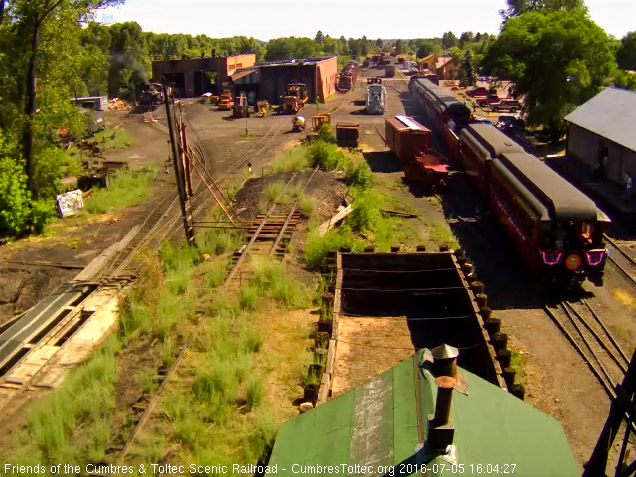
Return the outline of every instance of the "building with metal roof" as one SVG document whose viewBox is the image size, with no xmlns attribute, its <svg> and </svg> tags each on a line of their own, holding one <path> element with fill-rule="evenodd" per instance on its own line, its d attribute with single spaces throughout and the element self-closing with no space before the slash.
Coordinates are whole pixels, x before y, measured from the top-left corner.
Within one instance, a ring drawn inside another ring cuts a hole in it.
<svg viewBox="0 0 636 477">
<path fill-rule="evenodd" d="M 310 58 L 264 62 L 260 62 L 248 69 L 238 70 L 231 76 L 232 83 L 237 94 L 241 91 L 249 92 L 253 91 L 255 96 L 259 100 L 266 100 L 273 104 L 279 104 L 281 96 L 285 95 L 287 84 L 302 83 L 307 86 L 307 91 L 310 103 L 315 100 L 324 101 L 327 97 L 336 92 L 336 79 L 338 71 L 338 60 L 336 56 Z"/>
<path fill-rule="evenodd" d="M 621 182 L 624 173 L 636 178 L 636 92 L 612 87 L 608 87 L 565 117 L 568 127 L 567 154 L 584 163 L 588 168 L 597 171 L 597 177 L 604 177 L 617 183 Z"/>
<path fill-rule="evenodd" d="M 181 97 L 195 97 L 207 92 L 220 94 L 224 83 L 228 83 L 230 76 L 240 69 L 250 67 L 254 65 L 256 58 L 253 53 L 223 56 L 217 56 L 213 49 L 211 57 L 203 55 L 198 58 L 186 58 L 156 61 L 152 61 L 152 72 L 154 80 L 160 82 L 163 78 L 180 93 Z"/>
<path fill-rule="evenodd" d="M 563 477 L 579 475 L 575 461 L 561 426 L 557 421 L 494 385 L 461 368 L 457 368 L 456 378 L 434 375 L 433 353 L 420 349 L 416 354 L 364 384 L 288 421 L 280 427 L 268 466 L 276 466 L 277 475 L 321 475 L 332 474 L 376 476 L 415 475 L 466 475 L 510 473 L 520 477 L 558 476 Z"/>
</svg>

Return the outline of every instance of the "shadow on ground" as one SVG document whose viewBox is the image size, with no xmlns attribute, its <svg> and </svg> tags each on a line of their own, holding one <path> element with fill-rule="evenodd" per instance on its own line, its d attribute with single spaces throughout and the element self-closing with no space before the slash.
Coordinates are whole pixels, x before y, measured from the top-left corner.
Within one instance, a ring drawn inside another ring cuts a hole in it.
<svg viewBox="0 0 636 477">
<path fill-rule="evenodd" d="M 399 162 L 391 151 L 382 151 L 378 152 L 368 152 L 362 153 L 372 171 L 378 173 L 390 173 L 401 172 L 402 168 Z"/>
</svg>

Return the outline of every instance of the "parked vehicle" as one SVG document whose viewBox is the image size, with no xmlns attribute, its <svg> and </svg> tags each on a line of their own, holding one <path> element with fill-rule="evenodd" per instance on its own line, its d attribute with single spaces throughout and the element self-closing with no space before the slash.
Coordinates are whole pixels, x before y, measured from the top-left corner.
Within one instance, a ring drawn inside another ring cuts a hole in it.
<svg viewBox="0 0 636 477">
<path fill-rule="evenodd" d="M 233 117 L 250 117 L 247 94 L 243 93 L 236 97 L 236 101 L 233 107 Z"/>
<path fill-rule="evenodd" d="M 466 95 L 471 97 L 480 96 L 486 96 L 488 93 L 488 89 L 484 87 L 476 87 L 475 89 L 469 90 L 466 91 Z"/>
<path fill-rule="evenodd" d="M 304 117 L 302 116 L 295 116 L 292 121 L 292 132 L 300 132 L 301 130 L 305 130 L 306 126 L 306 122 Z"/>
<path fill-rule="evenodd" d="M 306 85 L 302 83 L 288 83 L 286 94 L 281 99 L 281 105 L 278 111 L 282 114 L 296 114 L 301 109 L 302 109 L 308 100 L 307 89 Z"/>
<path fill-rule="evenodd" d="M 487 107 L 491 104 L 496 103 L 501 101 L 497 94 L 489 94 L 485 96 L 475 96 L 474 95 L 473 100 L 477 102 L 479 106 L 483 107 Z"/>
<path fill-rule="evenodd" d="M 384 86 L 380 84 L 370 84 L 367 88 L 367 94 L 365 112 L 368 114 L 384 114 L 386 107 L 386 90 Z"/>
<path fill-rule="evenodd" d="M 521 103 L 519 101 L 512 99 L 502 99 L 501 101 L 490 103 L 490 109 L 495 112 L 504 111 L 509 111 L 513 113 L 518 112 L 516 111 L 521 111 L 522 107 Z"/>
</svg>

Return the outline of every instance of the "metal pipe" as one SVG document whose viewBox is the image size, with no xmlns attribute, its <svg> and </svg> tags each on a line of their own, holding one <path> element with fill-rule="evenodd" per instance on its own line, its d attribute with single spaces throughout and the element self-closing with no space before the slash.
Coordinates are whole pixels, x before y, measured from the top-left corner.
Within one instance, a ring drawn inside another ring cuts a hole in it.
<svg viewBox="0 0 636 477">
<path fill-rule="evenodd" d="M 435 382 L 438 387 L 434 417 L 434 425 L 438 427 L 446 425 L 449 423 L 453 389 L 457 383 L 455 378 L 448 376 L 441 376 L 436 378 Z"/>
</svg>

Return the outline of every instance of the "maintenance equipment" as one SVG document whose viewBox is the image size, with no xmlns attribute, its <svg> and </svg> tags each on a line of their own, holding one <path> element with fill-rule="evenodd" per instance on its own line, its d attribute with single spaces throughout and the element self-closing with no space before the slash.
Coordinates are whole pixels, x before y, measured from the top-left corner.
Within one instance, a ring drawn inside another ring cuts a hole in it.
<svg viewBox="0 0 636 477">
<path fill-rule="evenodd" d="M 306 129 L 306 122 L 304 117 L 302 116 L 295 116 L 292 121 L 292 132 L 299 132 Z"/>
<path fill-rule="evenodd" d="M 292 83 L 287 85 L 287 88 L 285 96 L 281 97 L 281 106 L 279 109 L 280 114 L 296 114 L 301 109 L 302 109 L 308 100 L 307 89 L 306 85 L 302 83 Z"/>
<path fill-rule="evenodd" d="M 233 117 L 246 118 L 250 117 L 250 114 L 248 104 L 248 99 L 246 94 L 242 92 L 236 99 L 237 99 L 233 106 Z"/>
<path fill-rule="evenodd" d="M 330 126 L 331 122 L 331 113 L 322 113 L 312 117 L 312 128 L 314 132 L 317 132 L 320 128 L 323 123 L 329 124 Z"/>
<path fill-rule="evenodd" d="M 234 103 L 232 99 L 232 92 L 229 90 L 224 90 L 221 95 L 218 106 L 218 110 L 221 111 L 228 111 L 232 109 L 234 105 Z"/>
</svg>

